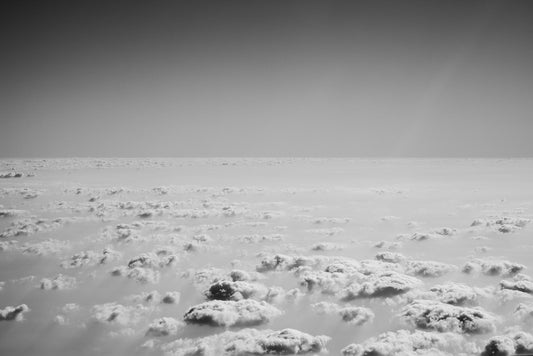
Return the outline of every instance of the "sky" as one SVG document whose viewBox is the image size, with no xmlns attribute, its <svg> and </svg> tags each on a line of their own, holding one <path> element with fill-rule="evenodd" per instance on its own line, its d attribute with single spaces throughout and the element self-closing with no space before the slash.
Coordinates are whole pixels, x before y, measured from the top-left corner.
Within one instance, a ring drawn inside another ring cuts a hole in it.
<svg viewBox="0 0 533 356">
<path fill-rule="evenodd" d="M 18 1 L 2 2 L 0 10 L 0 157 L 43 157 L 256 156 L 455 157 L 532 157 L 533 153 L 533 1 L 407 1 L 312 1 L 228 0 L 206 1 Z"/>
</svg>

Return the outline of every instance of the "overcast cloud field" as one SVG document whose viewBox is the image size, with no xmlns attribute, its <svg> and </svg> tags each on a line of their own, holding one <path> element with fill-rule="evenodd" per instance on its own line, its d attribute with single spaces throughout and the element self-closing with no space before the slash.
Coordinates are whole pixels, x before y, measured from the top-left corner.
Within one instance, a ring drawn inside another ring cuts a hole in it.
<svg viewBox="0 0 533 356">
<path fill-rule="evenodd" d="M 0 189 L 0 353 L 4 355 L 228 355 L 287 354 L 378 355 L 505 355 L 533 352 L 533 285 L 532 274 L 533 161 L 529 159 L 199 159 L 67 159 L 1 160 Z"/>
</svg>

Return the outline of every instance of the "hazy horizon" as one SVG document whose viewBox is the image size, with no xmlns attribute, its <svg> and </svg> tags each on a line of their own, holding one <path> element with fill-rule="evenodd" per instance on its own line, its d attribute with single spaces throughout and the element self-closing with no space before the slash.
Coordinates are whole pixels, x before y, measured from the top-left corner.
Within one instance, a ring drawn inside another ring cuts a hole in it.
<svg viewBox="0 0 533 356">
<path fill-rule="evenodd" d="M 0 33 L 3 55 L 0 59 L 0 157 L 15 158 L 78 157 L 442 157 L 532 157 L 533 94 L 533 3 L 524 1 L 293 1 L 283 2 L 247 1 L 144 2 L 132 1 L 88 1 L 29 4 L 21 2 L 3 5 Z"/>
</svg>

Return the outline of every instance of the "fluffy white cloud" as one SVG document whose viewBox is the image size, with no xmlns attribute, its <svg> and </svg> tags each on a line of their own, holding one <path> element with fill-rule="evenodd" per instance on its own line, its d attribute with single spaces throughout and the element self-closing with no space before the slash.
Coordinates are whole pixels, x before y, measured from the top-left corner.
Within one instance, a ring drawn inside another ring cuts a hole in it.
<svg viewBox="0 0 533 356">
<path fill-rule="evenodd" d="M 83 251 L 79 253 L 74 254 L 70 259 L 66 260 L 61 263 L 61 267 L 66 268 L 76 268 L 84 266 L 92 266 L 101 264 L 105 264 L 110 262 L 119 260 L 122 256 L 121 252 L 116 251 L 110 247 L 106 247 L 101 251 Z"/>
<path fill-rule="evenodd" d="M 304 286 L 310 292 L 318 290 L 325 294 L 334 295 L 340 292 L 350 281 L 364 277 L 361 273 L 358 277 L 360 278 L 353 277 L 352 275 L 340 272 L 307 271 L 306 271 L 299 276 L 300 285 Z"/>
<path fill-rule="evenodd" d="M 92 318 L 96 321 L 105 324 L 124 326 L 132 325 L 137 323 L 148 313 L 153 309 L 139 304 L 131 306 L 126 306 L 116 303 L 106 303 L 104 304 L 95 305 L 92 310 Z"/>
<path fill-rule="evenodd" d="M 397 241 L 393 242 L 385 241 L 380 241 L 376 243 L 373 246 L 377 248 L 384 248 L 388 250 L 395 250 L 401 247 L 402 247 L 402 243 Z"/>
<path fill-rule="evenodd" d="M 33 216 L 21 219 L 12 222 L 4 232 L 0 233 L 0 238 L 5 238 L 25 236 L 29 236 L 39 232 L 47 232 L 59 229 L 71 223 L 87 221 L 93 220 L 89 217 L 61 217 L 52 219 L 40 218 Z"/>
<path fill-rule="evenodd" d="M 176 336 L 179 332 L 185 325 L 182 321 L 173 318 L 167 317 L 163 317 L 153 321 L 148 327 L 148 329 L 146 332 L 146 336 L 158 337 L 167 336 Z"/>
<path fill-rule="evenodd" d="M 399 330 L 394 332 L 387 332 L 368 340 L 361 344 L 350 344 L 342 350 L 342 354 L 346 356 L 368 356 L 372 355 L 381 356 L 396 356 L 400 355 L 404 356 L 441 355 L 454 355 L 465 351 L 465 343 L 462 336 L 452 333 L 436 333 L 420 331 L 415 331 Z"/>
<path fill-rule="evenodd" d="M 261 275 L 256 272 L 250 272 L 238 269 L 233 269 L 235 270 L 230 271 L 229 276 L 231 280 L 236 281 L 254 281 L 259 279 L 262 278 Z"/>
<path fill-rule="evenodd" d="M 435 293 L 438 300 L 444 303 L 456 305 L 475 304 L 478 298 L 478 294 L 479 294 L 477 289 L 464 284 L 451 282 L 449 283 L 440 285 L 436 285 L 430 288 L 431 292 Z"/>
<path fill-rule="evenodd" d="M 481 354 L 481 356 L 510 356 L 516 354 L 529 354 L 533 353 L 533 337 L 531 334 L 524 332 L 514 332 L 506 335 L 492 337 L 487 343 L 484 350 Z"/>
<path fill-rule="evenodd" d="M 174 291 L 169 291 L 162 295 L 158 291 L 154 290 L 153 291 L 145 292 L 139 294 L 131 295 L 125 298 L 127 301 L 135 303 L 160 304 L 160 303 L 165 304 L 175 304 L 179 303 L 180 297 L 181 296 L 180 292 Z"/>
<path fill-rule="evenodd" d="M 213 283 L 205 293 L 208 300 L 237 300 L 253 298 L 256 299 L 261 299 L 265 298 L 268 292 L 268 288 L 261 284 L 242 281 L 219 281 L 214 283 Z"/>
<path fill-rule="evenodd" d="M 500 282 L 500 286 L 502 289 L 516 291 L 529 294 L 533 294 L 533 282 L 530 277 L 522 274 L 514 276 L 513 280 L 503 280 Z"/>
<path fill-rule="evenodd" d="M 164 294 L 165 295 L 161 298 L 161 302 L 165 304 L 178 304 L 181 296 L 180 292 L 174 291 L 169 291 Z"/>
<path fill-rule="evenodd" d="M 0 172 L 0 178 L 4 179 L 11 178 L 21 178 L 25 176 L 25 174 L 20 172 L 13 171 L 10 171 L 6 172 Z"/>
<path fill-rule="evenodd" d="M 328 228 L 322 228 L 310 229 L 306 230 L 306 233 L 322 235 L 329 236 L 337 235 L 346 231 L 342 228 L 338 227 L 330 227 Z"/>
<path fill-rule="evenodd" d="M 44 290 L 57 290 L 72 289 L 76 287 L 77 281 L 75 277 L 68 276 L 61 274 L 59 274 L 53 278 L 43 278 L 40 282 L 40 288 Z"/>
<path fill-rule="evenodd" d="M 429 232 L 416 232 L 411 235 L 399 235 L 398 238 L 401 239 L 407 238 L 413 241 L 424 241 L 434 239 L 438 239 L 454 235 L 457 231 L 454 229 L 444 227 L 446 228 L 442 228 Z"/>
<path fill-rule="evenodd" d="M 439 277 L 452 271 L 457 270 L 456 266 L 444 263 L 433 261 L 406 261 L 405 273 L 423 277 Z"/>
<path fill-rule="evenodd" d="M 160 273 L 159 271 L 148 268 L 139 267 L 129 268 L 125 266 L 121 266 L 114 269 L 110 272 L 114 276 L 125 276 L 136 281 L 140 283 L 150 283 L 155 284 L 159 283 L 160 279 Z"/>
<path fill-rule="evenodd" d="M 23 210 L 13 209 L 0 209 L 0 218 L 11 218 L 27 214 L 27 211 Z"/>
<path fill-rule="evenodd" d="M 461 270 L 465 273 L 482 273 L 486 275 L 493 276 L 512 276 L 517 274 L 522 271 L 526 267 L 524 265 L 504 260 L 486 259 L 473 259 L 465 264 Z"/>
<path fill-rule="evenodd" d="M 385 251 L 384 252 L 380 252 L 376 254 L 375 258 L 380 261 L 392 263 L 399 263 L 404 261 L 407 259 L 403 254 L 395 252 Z"/>
<path fill-rule="evenodd" d="M 230 271 L 217 268 L 205 268 L 201 269 L 190 269 L 183 273 L 181 277 L 191 279 L 195 286 L 200 289 L 206 289 L 216 282 L 229 280 L 234 281 L 255 281 L 266 278 L 262 274 L 254 271 L 247 271 L 236 269 Z"/>
<path fill-rule="evenodd" d="M 237 237 L 238 241 L 245 243 L 251 243 L 272 242 L 279 242 L 284 240 L 285 238 L 283 234 L 279 234 L 277 233 L 275 234 L 252 234 L 244 235 Z"/>
<path fill-rule="evenodd" d="M 54 239 L 48 239 L 40 242 L 28 243 L 24 243 L 21 247 L 22 253 L 27 254 L 46 256 L 59 253 L 71 248 L 71 245 L 69 241 L 62 241 Z"/>
<path fill-rule="evenodd" d="M 21 243 L 16 240 L 0 241 L 0 251 L 15 251 L 20 252 L 24 254 L 44 256 L 48 256 L 60 253 L 71 248 L 71 243 L 68 241 L 64 241 L 53 239 L 42 240 L 44 241 L 33 242 L 29 242 Z"/>
<path fill-rule="evenodd" d="M 495 330 L 497 318 L 492 314 L 479 307 L 473 308 L 461 307 L 430 300 L 416 300 L 404 307 L 401 312 L 400 316 L 415 326 L 424 329 L 433 329 L 442 332 L 473 333 L 483 333 Z"/>
<path fill-rule="evenodd" d="M 127 301 L 135 303 L 144 303 L 153 304 L 160 303 L 162 298 L 160 293 L 158 291 L 154 290 L 153 291 L 145 292 L 139 294 L 131 295 L 125 298 Z"/>
<path fill-rule="evenodd" d="M 343 250 L 345 247 L 345 245 L 336 243 L 326 242 L 321 242 L 316 244 L 312 245 L 311 250 L 316 251 L 326 251 L 339 250 Z"/>
<path fill-rule="evenodd" d="M 294 329 L 285 329 L 278 331 L 250 329 L 244 329 L 237 332 L 228 331 L 215 335 L 197 339 L 179 339 L 162 347 L 168 356 L 195 356 L 199 355 L 210 356 L 264 355 L 269 354 L 279 355 L 292 354 L 297 354 L 318 353 L 322 351 L 326 351 L 326 345 L 330 338 L 322 335 L 317 336 L 313 336 Z"/>
<path fill-rule="evenodd" d="M 518 319 L 523 321 L 527 323 L 532 323 L 533 321 L 533 304 L 531 303 L 525 304 L 527 303 L 519 303 L 515 309 L 513 315 Z"/>
<path fill-rule="evenodd" d="M 162 268 L 174 265 L 178 260 L 178 256 L 167 250 L 160 251 L 146 253 L 143 253 L 129 260 L 127 264 L 128 268 L 142 267 L 143 268 Z"/>
<path fill-rule="evenodd" d="M 184 314 L 184 320 L 189 323 L 210 325 L 215 326 L 249 326 L 267 323 L 269 320 L 282 314 L 280 310 L 265 302 L 260 302 L 249 299 L 235 301 L 209 301 L 192 307 Z"/>
<path fill-rule="evenodd" d="M 514 232 L 523 228 L 530 223 L 531 219 L 516 217 L 499 217 L 501 218 L 478 219 L 474 220 L 471 225 L 473 227 L 484 227 L 488 228 L 493 229 L 502 233 L 509 233 Z"/>
<path fill-rule="evenodd" d="M 320 314 L 334 315 L 338 315 L 342 320 L 348 323 L 355 325 L 362 325 L 366 323 L 371 322 L 374 318 L 374 313 L 369 309 L 364 307 L 342 306 L 334 303 L 326 302 L 320 302 L 311 305 L 311 308 L 316 312 Z"/>
<path fill-rule="evenodd" d="M 343 300 L 351 300 L 359 298 L 390 297 L 402 294 L 420 285 L 421 281 L 413 277 L 391 271 L 367 275 L 362 281 L 353 282 L 346 286 L 340 293 Z"/>
<path fill-rule="evenodd" d="M 264 299 L 267 303 L 280 304 L 288 302 L 289 303 L 294 303 L 300 300 L 305 294 L 301 292 L 299 288 L 294 288 L 287 291 L 282 288 L 283 287 L 276 286 L 272 287 L 269 287 L 268 292 Z"/>
<path fill-rule="evenodd" d="M 260 264 L 256 268 L 258 272 L 264 272 L 280 270 L 285 270 L 290 271 L 305 266 L 315 266 L 319 264 L 324 261 L 324 256 L 297 256 L 289 255 L 277 254 L 273 255 L 266 256 L 261 260 Z"/>
<path fill-rule="evenodd" d="M 31 311 L 30 310 L 26 304 L 22 304 L 15 307 L 11 306 L 7 306 L 6 308 L 2 309 L 0 309 L 0 321 L 13 321 L 11 320 L 19 321 L 23 320 L 23 314 L 29 311 Z"/>
<path fill-rule="evenodd" d="M 0 233 L 0 238 L 9 238 L 14 237 L 27 236 L 32 235 L 38 232 L 45 231 L 50 231 L 61 228 L 65 224 L 65 220 L 60 218 L 56 219 L 41 219 L 34 217 L 29 218 L 21 219 L 12 222 L 4 232 Z"/>
</svg>

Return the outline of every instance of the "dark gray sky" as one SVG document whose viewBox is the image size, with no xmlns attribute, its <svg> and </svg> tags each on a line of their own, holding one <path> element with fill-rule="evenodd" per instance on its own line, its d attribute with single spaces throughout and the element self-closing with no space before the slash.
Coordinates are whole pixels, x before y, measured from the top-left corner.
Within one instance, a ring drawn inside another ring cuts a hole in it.
<svg viewBox="0 0 533 356">
<path fill-rule="evenodd" d="M 0 157 L 95 156 L 523 156 L 533 156 L 533 1 L 378 1 L 251 1 L 52 1 L 19 1 L 3 4 L 0 10 Z"/>
</svg>

